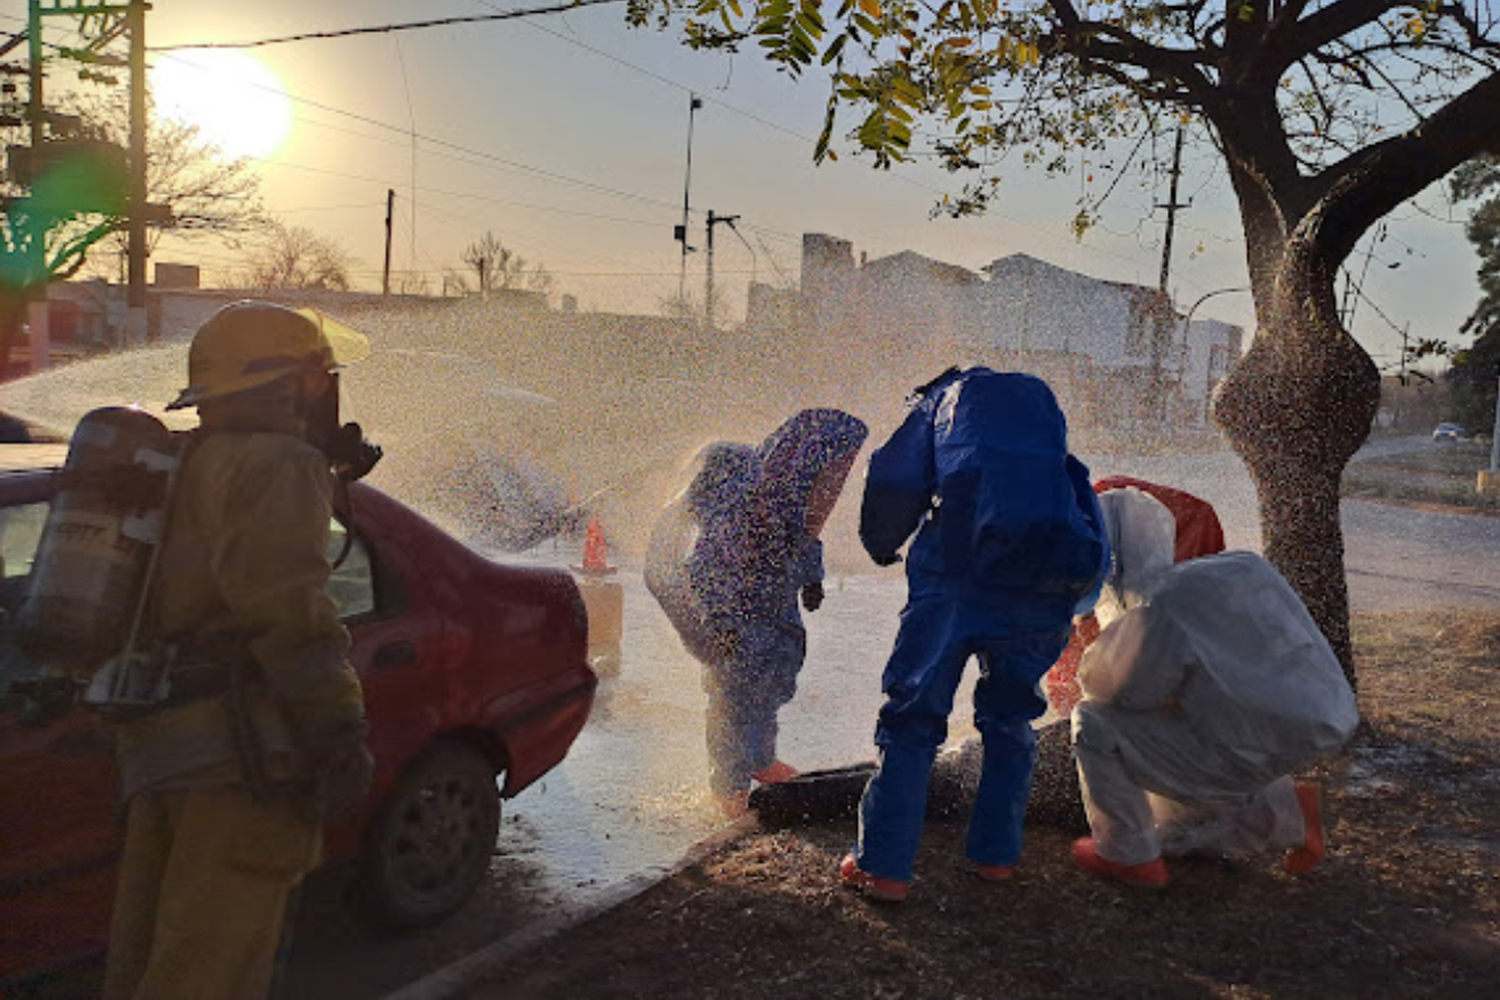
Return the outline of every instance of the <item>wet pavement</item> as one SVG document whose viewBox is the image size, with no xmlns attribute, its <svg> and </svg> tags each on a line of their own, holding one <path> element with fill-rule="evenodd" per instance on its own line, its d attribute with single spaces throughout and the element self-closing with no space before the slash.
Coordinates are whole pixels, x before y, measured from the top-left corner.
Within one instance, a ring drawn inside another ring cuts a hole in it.
<svg viewBox="0 0 1500 1000">
<path fill-rule="evenodd" d="M 463 977 L 455 962 L 528 940 L 541 928 L 564 926 L 669 871 L 692 845 L 725 825 L 707 799 L 702 696 L 696 663 L 685 653 L 634 569 L 627 564 L 614 578 L 624 589 L 624 629 L 620 670 L 602 680 L 597 711 L 562 765 L 506 805 L 490 884 L 455 917 L 435 929 L 391 937 L 376 936 L 353 921 L 339 904 L 331 878 L 309 887 L 288 983 L 291 996 L 375 997 L 417 983 L 401 996 L 446 996 Z M 869 759 L 881 668 L 893 638 L 906 587 L 899 567 L 884 571 L 830 577 L 824 607 L 807 617 L 810 649 L 796 699 L 782 712 L 782 757 L 802 769 L 834 767 Z M 1345 501 L 1344 518 L 1352 606 L 1360 611 L 1500 605 L 1492 568 L 1500 557 L 1500 519 L 1428 512 L 1371 503 Z M 1258 547 L 1254 495 L 1239 463 L 1228 454 L 1168 458 L 1087 459 L 1096 476 L 1120 472 L 1171 483 L 1214 502 L 1231 547 Z M 579 560 L 572 549 L 544 547 L 523 559 L 567 566 Z M 961 690 L 953 721 L 955 739 L 966 734 L 968 693 Z M 445 965 L 459 971 L 445 978 L 436 975 Z"/>
</svg>

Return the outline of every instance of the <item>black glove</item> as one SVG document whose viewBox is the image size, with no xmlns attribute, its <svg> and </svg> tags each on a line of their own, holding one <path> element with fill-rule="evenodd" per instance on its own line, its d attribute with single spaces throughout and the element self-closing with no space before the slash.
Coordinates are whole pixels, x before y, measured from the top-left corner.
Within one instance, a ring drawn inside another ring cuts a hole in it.
<svg viewBox="0 0 1500 1000">
<path fill-rule="evenodd" d="M 801 598 L 804 608 L 810 612 L 818 610 L 824 599 L 824 590 L 821 582 L 813 582 L 805 585 L 801 588 Z"/>
<path fill-rule="evenodd" d="M 372 785 L 374 762 L 365 742 L 368 729 L 363 717 L 362 705 L 356 712 L 320 710 L 307 711 L 305 705 L 302 712 L 288 711 L 304 763 L 303 780 L 307 782 L 308 803 L 316 823 L 332 824 L 355 815 Z"/>
<path fill-rule="evenodd" d="M 900 563 L 902 558 L 899 553 L 892 553 L 888 555 L 878 556 L 871 555 L 872 560 L 877 566 L 886 567 Z"/>
<path fill-rule="evenodd" d="M 372 785 L 375 760 L 361 741 L 341 749 L 325 757 L 317 764 L 313 778 L 312 804 L 318 821 L 328 825 L 352 817 L 357 813 Z"/>
</svg>

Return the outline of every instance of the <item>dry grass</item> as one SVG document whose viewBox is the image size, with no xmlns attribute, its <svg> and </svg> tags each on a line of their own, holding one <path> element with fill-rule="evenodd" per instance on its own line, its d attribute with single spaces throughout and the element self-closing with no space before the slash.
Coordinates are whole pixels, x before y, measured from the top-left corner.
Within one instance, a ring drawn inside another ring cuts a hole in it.
<svg viewBox="0 0 1500 1000">
<path fill-rule="evenodd" d="M 1365 725 L 1347 748 L 1319 766 L 1329 820 L 1330 856 L 1314 874 L 1298 879 L 1281 872 L 1275 859 L 1175 861 L 1172 886 L 1158 894 L 1085 878 L 1067 860 L 1073 830 L 1038 824 L 1030 829 L 1020 877 L 996 886 L 973 879 L 962 859 L 963 821 L 928 821 L 912 895 L 902 907 L 877 907 L 840 887 L 834 870 L 853 833 L 849 820 L 786 830 L 756 830 L 649 891 L 498 969 L 471 995 L 492 998 L 807 998 L 1116 997 L 1331 998 L 1495 996 L 1500 977 L 1500 659 L 1500 611 L 1481 615 L 1358 615 L 1354 623 Z"/>
<path fill-rule="evenodd" d="M 1476 490 L 1477 473 L 1489 465 L 1489 449 L 1470 442 L 1459 442 L 1420 451 L 1355 462 L 1346 467 L 1342 482 L 1344 496 L 1368 500 L 1387 500 L 1411 504 L 1428 503 L 1471 510 L 1477 513 L 1500 514 L 1500 497 L 1479 494 Z"/>
</svg>

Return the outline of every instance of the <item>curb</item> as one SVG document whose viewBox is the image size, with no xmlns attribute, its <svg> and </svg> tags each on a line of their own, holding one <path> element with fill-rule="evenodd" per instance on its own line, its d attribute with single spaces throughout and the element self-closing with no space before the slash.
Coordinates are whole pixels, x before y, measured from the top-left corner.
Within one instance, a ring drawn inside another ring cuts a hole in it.
<svg viewBox="0 0 1500 1000">
<path fill-rule="evenodd" d="M 699 862 L 758 827 L 756 816 L 751 813 L 717 830 L 694 844 L 669 869 L 632 876 L 604 891 L 590 903 L 567 915 L 539 921 L 383 996 L 380 1000 L 443 1000 L 460 996 L 495 968 L 565 932 L 614 908 Z"/>
</svg>

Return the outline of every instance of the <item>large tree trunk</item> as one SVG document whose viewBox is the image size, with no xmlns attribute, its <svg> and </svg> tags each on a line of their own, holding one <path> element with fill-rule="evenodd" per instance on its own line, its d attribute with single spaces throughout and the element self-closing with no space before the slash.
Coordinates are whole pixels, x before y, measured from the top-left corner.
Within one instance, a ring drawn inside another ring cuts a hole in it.
<svg viewBox="0 0 1500 1000">
<path fill-rule="evenodd" d="M 1260 327 L 1249 349 L 1222 383 L 1214 406 L 1215 417 L 1248 467 L 1260 500 L 1264 553 L 1298 591 L 1354 684 L 1343 540 L 1339 514 L 1339 486 L 1345 464 L 1367 437 L 1379 403 L 1380 379 L 1372 360 L 1338 323 L 1331 267 L 1316 240 L 1316 226 L 1301 226 L 1286 244 L 1267 308 L 1258 308 Z"/>
</svg>

